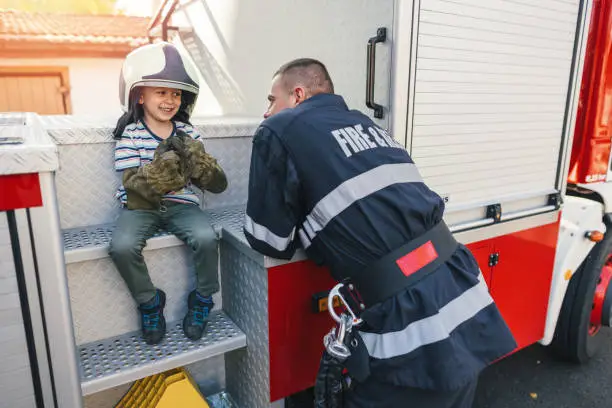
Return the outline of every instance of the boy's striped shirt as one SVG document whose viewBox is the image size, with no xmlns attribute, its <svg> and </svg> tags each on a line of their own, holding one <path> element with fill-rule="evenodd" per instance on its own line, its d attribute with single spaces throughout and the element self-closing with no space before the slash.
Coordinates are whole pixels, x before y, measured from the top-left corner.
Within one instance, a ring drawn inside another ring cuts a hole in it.
<svg viewBox="0 0 612 408">
<path fill-rule="evenodd" d="M 115 149 L 115 167 L 116 171 L 121 172 L 130 168 L 139 167 L 152 162 L 155 151 L 162 139 L 155 135 L 146 125 L 142 120 L 138 122 L 128 125 L 125 129 L 121 139 L 117 141 Z M 168 193 L 161 198 L 164 199 L 182 203 L 198 205 L 201 204 L 199 198 L 193 190 L 190 183 L 180 190 Z M 180 122 L 174 122 L 174 127 L 173 134 L 180 130 L 186 133 L 196 140 L 202 140 L 198 132 L 190 125 Z M 120 201 L 123 207 L 127 204 L 127 195 L 124 186 L 121 184 L 115 195 Z"/>
</svg>

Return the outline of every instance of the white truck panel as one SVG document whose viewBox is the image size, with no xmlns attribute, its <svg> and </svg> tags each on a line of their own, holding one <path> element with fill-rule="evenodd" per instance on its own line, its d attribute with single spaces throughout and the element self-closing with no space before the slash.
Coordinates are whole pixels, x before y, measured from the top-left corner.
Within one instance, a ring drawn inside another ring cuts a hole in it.
<svg viewBox="0 0 612 408">
<path fill-rule="evenodd" d="M 506 95 L 524 94 L 531 95 L 554 95 L 558 96 L 563 94 L 563 91 L 552 87 L 540 87 L 536 89 L 528 84 L 515 84 L 510 88 L 504 83 L 456 83 L 445 81 L 440 81 L 436 82 L 427 82 L 417 83 L 415 88 L 417 93 L 434 93 L 453 94 L 458 93 L 462 95 L 481 94 L 488 95 L 493 94 L 497 95 L 502 92 Z M 452 54 L 448 58 L 452 58 Z"/>
<path fill-rule="evenodd" d="M 460 104 L 456 102 L 447 102 L 432 104 L 423 103 L 420 99 L 415 111 L 415 115 L 437 115 L 441 114 L 450 116 L 455 115 L 470 115 L 471 118 L 474 115 L 494 115 L 499 114 L 501 108 L 505 115 L 512 114 L 528 114 L 539 111 L 541 104 L 531 103 L 510 102 L 498 103 L 487 103 L 484 101 Z M 555 104 L 551 104 L 551 110 L 563 108 L 559 103 L 559 101 L 555 101 Z"/>
<path fill-rule="evenodd" d="M 498 124 L 498 128 L 503 129 L 504 124 L 519 120 L 523 123 L 536 122 L 540 123 L 549 122 L 553 122 L 558 118 L 558 113 L 541 112 L 537 112 L 520 114 L 508 113 L 500 106 L 500 113 L 488 114 L 479 113 L 467 115 L 463 114 L 452 114 L 444 113 L 441 109 L 440 113 L 425 115 L 415 115 L 414 126 L 421 126 L 455 125 L 466 124 Z M 419 139 L 413 137 L 413 143 L 412 148 L 414 153 L 418 148 Z"/>
<path fill-rule="evenodd" d="M 564 30 L 560 31 L 554 30 L 550 30 L 540 25 L 528 25 L 525 20 L 518 23 L 509 21 L 504 19 L 497 19 L 479 18 L 472 15 L 460 14 L 454 14 L 450 16 L 449 13 L 443 12 L 437 10 L 424 8 L 421 13 L 421 22 L 441 25 L 447 23 L 450 18 L 452 18 L 454 27 L 464 28 L 478 30 L 484 30 L 495 33 L 508 34 L 506 33 L 517 34 L 530 38 L 549 39 L 556 42 L 563 41 L 573 41 L 573 33 L 569 30 Z M 573 6 L 573 12 L 574 14 L 577 6 Z"/>
<path fill-rule="evenodd" d="M 34 406 L 35 402 L 35 397 L 30 368 L 30 364 L 18 290 L 16 274 L 14 265 L 6 213 L 0 211 L 0 359 L 3 363 L 0 367 L 0 394 L 2 399 L 1 406 L 13 407 L 28 402 Z"/>
<path fill-rule="evenodd" d="M 173 24 L 193 27 L 194 35 L 186 33 L 180 36 L 202 72 L 205 85 L 201 91 L 196 113 L 259 116 L 265 111 L 271 78 L 280 65 L 293 59 L 303 57 L 317 58 L 327 65 L 337 92 L 345 97 L 349 106 L 369 114 L 373 112 L 365 106 L 366 72 L 366 46 L 369 38 L 375 36 L 378 27 L 386 27 L 388 39 L 385 43 L 377 45 L 375 102 L 385 107 L 385 118 L 377 121 L 384 127 L 388 127 L 392 39 L 394 15 L 394 0 L 268 0 L 264 2 L 255 0 L 207 0 L 184 4 L 175 15 Z"/>
<path fill-rule="evenodd" d="M 484 218 L 483 206 L 496 203 L 502 204 L 502 213 L 531 211 L 535 207 L 550 208 L 547 196 L 558 191 L 557 178 L 561 170 L 559 156 L 565 142 L 563 129 L 567 108 L 568 84 L 571 76 L 579 8 L 579 1 L 534 3 L 509 0 L 421 0 L 416 35 L 416 78 L 413 86 L 407 144 L 427 183 L 448 201 L 449 218 L 455 223 L 472 223 L 476 214 Z"/>
<path fill-rule="evenodd" d="M 466 93 L 462 95 L 452 93 L 430 92 L 432 93 L 420 93 L 418 96 L 420 103 L 427 104 L 448 104 L 461 103 L 468 106 L 475 105 L 479 107 L 483 106 L 487 107 L 493 104 L 499 104 L 499 97 L 494 93 L 472 94 Z M 527 93 L 508 94 L 505 99 L 505 103 L 510 106 L 521 105 L 532 105 L 530 108 L 534 105 L 538 106 L 541 104 L 558 103 L 560 94 L 541 94 L 531 95 Z"/>
<path fill-rule="evenodd" d="M 540 8 L 557 11 L 573 12 L 575 9 L 578 2 L 575 0 L 539 0 L 537 4 Z M 533 5 L 533 2 L 529 0 L 513 0 L 513 3 L 520 4 L 529 5 Z"/>
<path fill-rule="evenodd" d="M 437 155 L 446 154 L 450 155 L 468 152 L 476 153 L 481 152 L 487 152 L 496 147 L 509 150 L 522 150 L 522 147 L 517 147 L 516 140 L 509 140 L 507 134 L 498 134 L 491 137 L 484 135 L 474 135 L 481 136 L 478 144 L 474 145 L 472 136 L 468 138 L 463 135 L 454 135 L 452 143 L 424 147 L 419 150 L 419 157 L 423 158 Z M 538 137 L 533 143 L 533 148 L 544 147 L 554 138 L 556 139 L 555 135 L 542 138 Z M 541 134 L 533 132 L 532 138 Z M 524 140 L 530 140 L 528 137 Z"/>
<path fill-rule="evenodd" d="M 427 47 L 447 49 L 470 50 L 491 53 L 511 54 L 520 57 L 526 56 L 531 60 L 534 56 L 543 59 L 561 62 L 571 62 L 571 53 L 569 56 L 561 50 L 553 48 L 547 49 L 531 47 L 527 44 L 515 43 L 499 43 L 460 37 L 444 37 L 432 33 L 426 34 L 419 38 L 419 47 Z M 487 38 L 490 32 L 483 30 L 481 38 Z M 521 60 L 517 58 L 517 63 Z M 435 0 L 426 0 L 430 2 Z"/>
<path fill-rule="evenodd" d="M 597 182 L 599 183 L 580 184 L 579 187 L 587 190 L 592 191 L 599 195 L 604 205 L 604 213 L 612 213 L 612 182 Z"/>
<path fill-rule="evenodd" d="M 494 44 L 497 51 L 502 52 L 510 46 L 522 49 L 531 54 L 534 48 L 539 49 L 542 53 L 538 55 L 543 58 L 552 57 L 564 58 L 564 53 L 565 49 L 568 44 L 573 44 L 573 38 L 568 38 L 564 40 L 552 39 L 546 36 L 534 35 L 529 36 L 522 33 L 512 32 L 503 32 L 496 28 L 480 28 L 444 25 L 440 23 L 426 22 L 422 21 L 419 30 L 420 34 L 452 39 L 459 38 L 465 40 L 489 44 Z M 487 37 L 482 37 L 482 31 L 487 31 Z M 562 38 L 567 37 L 565 33 L 560 33 Z"/>
<path fill-rule="evenodd" d="M 568 27 L 566 23 L 575 23 L 578 10 L 578 1 L 574 1 L 575 7 L 571 12 L 564 7 L 554 6 L 547 9 L 542 8 L 536 3 L 523 8 L 513 1 L 503 0 L 429 0 L 422 3 L 421 9 L 432 12 L 468 17 L 474 19 L 481 19 L 492 22 L 497 22 L 536 28 L 540 28 L 544 31 L 573 32 L 572 27 Z M 546 18 L 545 22 L 540 18 L 544 15 Z"/>
<path fill-rule="evenodd" d="M 413 136 L 439 136 L 437 135 L 462 136 L 467 140 L 474 135 L 490 135 L 495 138 L 497 134 L 502 134 L 513 135 L 512 139 L 506 136 L 506 140 L 517 140 L 530 137 L 524 136 L 530 133 L 541 134 L 544 132 L 549 136 L 561 131 L 562 127 L 555 124 L 542 123 L 538 124 L 533 124 L 510 123 L 501 130 L 494 123 L 490 124 L 472 124 L 469 123 L 465 124 L 439 125 L 434 128 L 426 127 L 414 127 Z M 437 144 L 441 141 L 444 142 L 444 139 L 439 139 L 426 137 L 422 137 L 422 146 L 426 146 L 430 144 Z"/>
</svg>

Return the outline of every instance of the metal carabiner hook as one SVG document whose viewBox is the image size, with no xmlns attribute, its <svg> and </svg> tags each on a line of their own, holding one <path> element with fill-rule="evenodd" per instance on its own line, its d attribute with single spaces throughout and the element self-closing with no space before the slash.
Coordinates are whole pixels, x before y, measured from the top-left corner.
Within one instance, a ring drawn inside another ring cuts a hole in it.
<svg viewBox="0 0 612 408">
<path fill-rule="evenodd" d="M 344 305 L 344 306 L 350 315 L 352 319 L 352 325 L 354 326 L 361 325 L 362 321 L 353 311 L 345 299 L 340 292 L 340 289 L 345 286 L 343 283 L 339 283 L 330 290 L 328 297 L 328 310 L 331 316 L 337 323 L 341 323 L 341 317 L 337 315 L 334 309 L 333 304 L 333 299 L 337 296 Z"/>
</svg>

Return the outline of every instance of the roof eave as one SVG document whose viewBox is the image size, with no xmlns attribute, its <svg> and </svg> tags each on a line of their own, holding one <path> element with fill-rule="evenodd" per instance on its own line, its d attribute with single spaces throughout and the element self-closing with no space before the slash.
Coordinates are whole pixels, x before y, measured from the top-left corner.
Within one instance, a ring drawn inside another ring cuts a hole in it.
<svg viewBox="0 0 612 408">
<path fill-rule="evenodd" d="M 0 58 L 25 58 L 29 57 L 44 58 L 70 57 L 89 58 L 123 58 L 130 52 L 139 46 L 147 43 L 147 38 L 136 38 L 131 41 L 117 42 L 78 42 L 56 41 L 46 39 L 30 39 L 26 40 L 20 39 L 8 39 L 0 35 Z"/>
</svg>

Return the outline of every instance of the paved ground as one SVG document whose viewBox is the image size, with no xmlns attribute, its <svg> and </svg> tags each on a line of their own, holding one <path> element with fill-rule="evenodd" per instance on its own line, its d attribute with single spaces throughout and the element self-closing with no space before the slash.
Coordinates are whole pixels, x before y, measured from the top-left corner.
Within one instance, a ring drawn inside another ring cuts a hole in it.
<svg viewBox="0 0 612 408">
<path fill-rule="evenodd" d="M 607 337 L 606 346 L 596 358 L 583 367 L 558 361 L 546 348 L 536 345 L 530 347 L 490 367 L 481 375 L 476 398 L 473 408 L 612 408 L 612 329 L 602 334 Z"/>
</svg>

